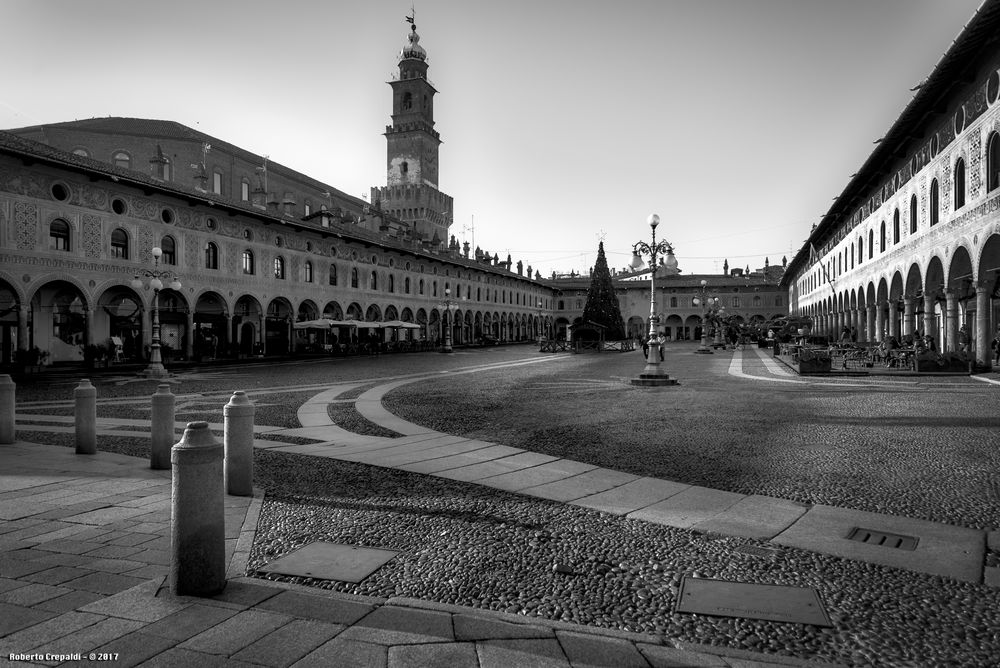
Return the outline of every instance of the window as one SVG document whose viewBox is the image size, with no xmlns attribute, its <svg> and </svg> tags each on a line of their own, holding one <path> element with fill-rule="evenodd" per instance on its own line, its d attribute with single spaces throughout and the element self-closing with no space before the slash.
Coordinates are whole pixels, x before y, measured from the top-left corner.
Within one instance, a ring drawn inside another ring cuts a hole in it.
<svg viewBox="0 0 1000 668">
<path fill-rule="evenodd" d="M 777 307 L 781 307 L 782 305 L 782 298 L 780 295 L 775 297 L 775 306 Z"/>
<path fill-rule="evenodd" d="M 673 308 L 677 308 L 677 298 L 675 297 L 671 297 L 670 300 L 670 307 Z"/>
<path fill-rule="evenodd" d="M 50 234 L 49 232 L 50 241 L 49 246 L 50 250 L 70 251 L 70 228 L 68 223 L 61 219 L 56 219 L 50 225 Z"/>
<path fill-rule="evenodd" d="M 161 164 L 161 174 L 162 180 L 166 181 L 170 181 L 170 162 L 165 157 L 164 160 Z"/>
<path fill-rule="evenodd" d="M 369 290 L 378 290 L 378 277 L 376 271 L 371 271 L 369 279 Z"/>
<path fill-rule="evenodd" d="M 939 185 L 937 179 L 933 179 L 931 183 L 929 200 L 930 216 L 930 226 L 936 225 L 939 221 Z"/>
<path fill-rule="evenodd" d="M 338 281 L 337 274 L 337 267 L 335 264 L 331 263 L 329 267 L 329 275 L 328 282 L 330 286 L 336 286 Z"/>
<path fill-rule="evenodd" d="M 405 294 L 410 294 L 411 289 L 411 285 L 410 278 L 405 276 L 404 281 L 404 290 Z"/>
<path fill-rule="evenodd" d="M 160 247 L 162 252 L 161 262 L 166 265 L 176 265 L 176 248 L 174 239 L 170 236 L 166 236 L 162 238 Z"/>
<path fill-rule="evenodd" d="M 308 283 L 313 283 L 313 267 L 312 262 L 306 261 L 304 267 L 304 281 Z"/>
<path fill-rule="evenodd" d="M 869 259 L 873 258 L 874 252 L 874 230 L 869 230 L 868 241 L 868 255 Z"/>
<path fill-rule="evenodd" d="M 393 293 L 395 292 L 395 286 L 394 275 L 390 274 L 388 278 L 388 292 Z"/>
<path fill-rule="evenodd" d="M 311 213 L 311 204 L 307 202 L 304 205 L 304 216 L 308 217 Z"/>
<path fill-rule="evenodd" d="M 123 229 L 119 228 L 113 231 L 111 237 L 111 242 L 110 257 L 116 259 L 128 259 L 128 235 Z"/>
<path fill-rule="evenodd" d="M 241 181 L 241 201 L 250 201 L 250 183 L 248 179 L 244 178 Z"/>
<path fill-rule="evenodd" d="M 254 262 L 254 256 L 251 250 L 245 250 L 242 255 L 242 269 L 244 274 L 251 275 L 255 273 Z"/>
<path fill-rule="evenodd" d="M 205 268 L 216 270 L 219 268 L 218 259 L 218 247 L 212 242 L 207 242 L 205 248 Z"/>
<path fill-rule="evenodd" d="M 893 244 L 898 244 L 900 240 L 900 214 L 898 208 L 894 210 L 893 225 Z"/>
<path fill-rule="evenodd" d="M 222 180 L 223 176 L 222 171 L 216 170 L 213 173 L 213 193 L 218 194 L 222 194 Z"/>
<path fill-rule="evenodd" d="M 412 92 L 405 92 L 402 99 L 402 109 L 407 110 L 411 109 L 413 104 L 412 96 Z"/>
<path fill-rule="evenodd" d="M 420 278 L 418 287 L 419 289 L 419 294 L 422 295 L 424 294 L 424 280 Z"/>
<path fill-rule="evenodd" d="M 850 268 L 852 268 L 853 270 L 855 259 L 855 247 L 853 243 L 852 242 L 850 249 Z"/>
<path fill-rule="evenodd" d="M 114 153 L 112 158 L 113 164 L 120 168 L 130 169 L 130 158 L 129 154 L 123 151 L 119 151 Z"/>
<path fill-rule="evenodd" d="M 756 308 L 760 308 L 761 304 L 761 298 L 758 294 L 753 297 L 753 307 Z"/>
<path fill-rule="evenodd" d="M 437 297 L 437 282 L 435 281 L 433 282 L 432 283 L 432 295 L 433 297 Z"/>
<path fill-rule="evenodd" d="M 880 225 L 880 241 L 879 252 L 884 254 L 886 247 L 886 226 L 883 220 Z"/>
<path fill-rule="evenodd" d="M 359 281 L 358 272 L 357 268 L 352 268 L 351 273 L 351 288 L 359 288 Z"/>
<path fill-rule="evenodd" d="M 910 234 L 915 234 L 917 230 L 917 198 L 915 194 L 911 196 L 910 205 Z"/>
<path fill-rule="evenodd" d="M 283 280 L 285 277 L 285 264 L 283 258 L 280 256 L 276 256 L 273 263 L 274 275 L 275 279 Z"/>
<path fill-rule="evenodd" d="M 1000 133 L 993 131 L 989 137 L 987 143 L 986 170 L 986 180 L 987 192 L 990 192 L 1000 187 Z"/>
<path fill-rule="evenodd" d="M 858 264 L 860 265 L 864 258 L 864 241 L 863 237 L 859 237 L 857 246 L 858 248 Z"/>
<path fill-rule="evenodd" d="M 954 178 L 954 205 L 955 211 L 965 205 L 965 164 L 963 159 L 959 158 L 955 165 Z"/>
<path fill-rule="evenodd" d="M 732 307 L 736 308 L 740 307 L 740 298 L 739 296 L 735 296 L 733 297 L 732 298 Z"/>
</svg>

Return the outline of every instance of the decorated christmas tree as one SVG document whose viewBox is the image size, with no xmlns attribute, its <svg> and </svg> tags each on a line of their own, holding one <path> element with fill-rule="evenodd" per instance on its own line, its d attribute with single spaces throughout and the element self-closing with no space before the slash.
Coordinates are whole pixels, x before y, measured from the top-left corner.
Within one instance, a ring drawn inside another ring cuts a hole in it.
<svg viewBox="0 0 1000 668">
<path fill-rule="evenodd" d="M 625 329 L 617 297 L 615 293 L 602 242 L 600 242 L 597 259 L 593 269 L 587 299 L 582 318 L 584 322 L 592 322 L 606 327 L 604 334 L 606 340 L 620 340 L 625 338 Z"/>
</svg>

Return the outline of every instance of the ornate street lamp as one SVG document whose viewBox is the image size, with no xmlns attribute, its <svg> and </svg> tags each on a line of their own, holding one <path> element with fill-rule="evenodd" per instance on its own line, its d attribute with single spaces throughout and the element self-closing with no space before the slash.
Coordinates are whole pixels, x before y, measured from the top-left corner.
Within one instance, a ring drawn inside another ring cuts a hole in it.
<svg viewBox="0 0 1000 668">
<path fill-rule="evenodd" d="M 444 342 L 440 352 L 449 353 L 453 353 L 452 343 L 451 320 L 451 314 L 458 308 L 458 304 L 450 298 L 451 294 L 450 288 L 445 288 L 445 300 L 437 306 L 443 310 L 443 315 L 445 323 Z"/>
<path fill-rule="evenodd" d="M 665 240 L 657 242 L 655 232 L 660 220 L 658 215 L 652 214 L 646 219 L 652 230 L 652 244 L 647 244 L 641 240 L 633 245 L 633 257 L 631 263 L 632 269 L 640 269 L 643 264 L 642 256 L 649 256 L 650 280 L 650 309 L 647 358 L 645 368 L 638 378 L 631 379 L 632 385 L 675 385 L 677 381 L 668 377 L 661 365 L 657 326 L 660 322 L 655 309 L 655 275 L 658 268 L 657 255 L 666 255 L 664 266 L 668 272 L 676 271 L 677 264 L 672 245 Z"/>
<path fill-rule="evenodd" d="M 707 323 L 709 312 L 713 309 L 718 307 L 719 302 L 718 298 L 708 297 L 707 292 L 707 280 L 702 279 L 701 282 L 700 296 L 694 298 L 693 302 L 695 306 L 702 306 L 701 327 L 701 342 L 699 347 L 695 352 L 699 354 L 714 354 L 708 343 L 708 332 Z"/>
<path fill-rule="evenodd" d="M 138 291 L 144 288 L 142 277 L 149 279 L 149 287 L 153 289 L 152 312 L 152 337 L 150 361 L 148 367 L 140 374 L 150 378 L 167 378 L 169 374 L 162 363 L 160 341 L 160 328 L 158 302 L 158 295 L 164 284 L 164 280 L 170 280 L 169 288 L 178 292 L 181 288 L 181 282 L 175 273 L 169 270 L 159 270 L 159 262 L 163 252 L 160 247 L 153 247 L 151 252 L 154 260 L 154 268 L 143 270 L 131 281 L 131 286 Z"/>
</svg>

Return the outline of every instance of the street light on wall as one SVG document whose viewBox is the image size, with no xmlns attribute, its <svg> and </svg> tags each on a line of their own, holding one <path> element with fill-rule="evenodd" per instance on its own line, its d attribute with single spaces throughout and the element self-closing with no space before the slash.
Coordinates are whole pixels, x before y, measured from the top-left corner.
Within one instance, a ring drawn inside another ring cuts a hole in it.
<svg viewBox="0 0 1000 668">
<path fill-rule="evenodd" d="M 169 375 L 162 362 L 160 340 L 160 329 L 158 301 L 159 291 L 163 289 L 165 279 L 170 281 L 168 287 L 175 291 L 179 291 L 182 285 L 175 273 L 169 270 L 159 270 L 159 263 L 164 251 L 159 247 L 153 247 L 151 252 L 154 263 L 153 269 L 142 270 L 131 282 L 131 286 L 137 290 L 143 289 L 144 285 L 142 278 L 149 278 L 148 286 L 153 290 L 152 311 L 152 336 L 150 362 L 142 374 L 150 378 L 164 378 Z"/>
<path fill-rule="evenodd" d="M 660 221 L 658 214 L 652 214 L 646 219 L 652 231 L 652 240 L 650 245 L 640 240 L 633 245 L 633 257 L 631 263 L 633 269 L 641 269 L 644 255 L 649 257 L 648 265 L 650 269 L 650 304 L 647 358 L 645 368 L 638 378 L 632 379 L 632 385 L 676 385 L 676 380 L 670 379 L 661 366 L 660 353 L 660 344 L 657 338 L 659 319 L 656 313 L 655 294 L 655 275 L 658 268 L 657 255 L 667 255 L 663 265 L 668 273 L 673 273 L 677 267 L 677 261 L 671 244 L 665 240 L 656 241 L 656 228 Z"/>
<path fill-rule="evenodd" d="M 695 306 L 702 306 L 701 325 L 701 342 L 699 347 L 695 352 L 699 354 L 714 354 L 708 343 L 708 316 L 713 309 L 718 309 L 719 299 L 714 297 L 708 297 L 707 292 L 707 280 L 702 279 L 700 283 L 701 286 L 699 296 L 694 298 L 693 302 Z"/>
</svg>

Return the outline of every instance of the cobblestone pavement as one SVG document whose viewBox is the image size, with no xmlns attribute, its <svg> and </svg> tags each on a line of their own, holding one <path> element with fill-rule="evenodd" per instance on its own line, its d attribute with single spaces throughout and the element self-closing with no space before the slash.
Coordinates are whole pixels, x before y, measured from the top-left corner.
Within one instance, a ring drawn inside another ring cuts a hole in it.
<svg viewBox="0 0 1000 668">
<path fill-rule="evenodd" d="M 19 455 L 46 460 L 11 468 L 4 460 L 0 506 L 2 562 L 0 592 L 4 619 L 20 619 L 0 628 L 3 655 L 46 647 L 119 648 L 126 666 L 149 660 L 154 665 L 199 661 L 286 665 L 298 660 L 326 664 L 332 656 L 350 657 L 358 665 L 584 665 L 800 665 L 804 659 L 781 653 L 753 654 L 713 635 L 712 618 L 694 615 L 706 646 L 667 634 L 637 634 L 545 619 L 527 610 L 506 614 L 399 596 L 362 597 L 241 578 L 254 549 L 251 535 L 262 498 L 226 509 L 232 580 L 220 600 L 174 599 L 162 593 L 164 540 L 168 540 L 168 488 L 164 476 L 138 466 L 139 487 L 122 486 L 122 474 L 136 458 L 102 453 L 92 460 L 115 464 L 105 473 L 69 471 L 82 458 L 65 449 L 33 446 Z M 686 534 L 690 540 L 726 534 L 934 574 L 932 598 L 962 579 L 970 583 L 957 590 L 979 609 L 984 589 L 998 584 L 986 545 L 997 533 L 754 495 L 742 494 L 644 476 L 506 445 L 448 434 L 395 416 L 383 403 L 398 388 L 433 387 L 460 375 L 480 380 L 561 365 L 581 365 L 581 358 L 539 358 L 520 350 L 440 356 L 414 356 L 325 366 L 338 384 L 315 382 L 301 364 L 286 367 L 299 383 L 280 383 L 274 370 L 264 377 L 238 369 L 247 389 L 261 405 L 278 395 L 302 397 L 290 403 L 297 419 L 258 424 L 258 446 L 272 453 L 302 453 L 421 473 L 530 498 L 641 521 Z M 974 396 L 997 391 L 996 376 L 920 379 L 893 377 L 827 380 L 795 378 L 753 351 L 717 355 L 709 364 L 715 380 L 681 383 L 736 382 L 765 386 L 783 382 L 834 393 L 897 390 L 935 394 L 943 389 Z M 148 417 L 132 396 L 153 386 L 111 376 L 98 384 L 102 416 L 131 403 L 136 417 L 102 417 L 99 444 L 147 437 Z M 863 520 L 865 525 L 919 533 L 923 550 L 900 562 L 872 547 L 829 535 Z M 76 380 L 67 377 L 62 397 L 49 386 L 46 400 L 19 401 L 19 430 L 73 431 L 64 396 Z M 175 377 L 179 401 L 194 411 L 223 403 L 233 379 L 223 370 Z M 550 380 L 564 398 L 600 391 L 612 395 L 621 389 L 621 377 L 589 371 L 587 381 L 563 377 Z M 936 665 L 935 654 L 908 661 L 862 644 L 841 655 L 845 663 Z M 851 625 L 838 604 L 831 605 L 839 640 L 850 643 Z M 332 406 L 356 406 L 355 417 L 334 423 Z M 675 347 L 678 371 L 695 369 L 683 350 Z M 986 607 L 975 623 L 996 618 L 996 608 Z M 374 424 L 396 437 L 365 435 Z M 981 652 L 969 651 L 965 665 L 976 665 Z M 893 622 L 881 621 L 880 633 L 891 633 Z M 4 446 L 1 458 L 24 448 Z"/>
</svg>

